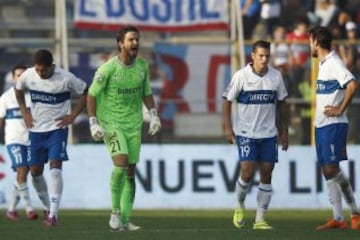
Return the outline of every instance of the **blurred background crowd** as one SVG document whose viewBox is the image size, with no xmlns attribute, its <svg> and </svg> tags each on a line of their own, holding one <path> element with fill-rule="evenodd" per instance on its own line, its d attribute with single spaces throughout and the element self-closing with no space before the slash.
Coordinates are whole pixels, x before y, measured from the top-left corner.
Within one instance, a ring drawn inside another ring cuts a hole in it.
<svg viewBox="0 0 360 240">
<path fill-rule="evenodd" d="M 271 64 L 282 72 L 289 94 L 289 102 L 291 106 L 291 144 L 311 144 L 311 116 L 310 101 L 312 93 L 311 84 L 311 60 L 309 52 L 307 31 L 310 27 L 319 25 L 331 28 L 335 39 L 334 48 L 355 76 L 360 76 L 360 0 L 239 0 L 244 28 L 245 48 L 246 56 L 249 61 L 250 47 L 253 41 L 259 39 L 266 39 L 272 42 L 272 57 Z M 229 31 L 216 31 L 203 32 L 173 32 L 147 31 L 142 32 L 142 56 L 149 59 L 153 91 L 158 108 L 164 124 L 164 128 L 161 134 L 153 138 L 143 134 L 144 142 L 151 143 L 224 143 L 221 131 L 221 108 L 201 110 L 195 110 L 192 106 L 198 104 L 190 101 L 209 101 L 209 99 L 190 100 L 183 96 L 181 89 L 186 82 L 183 78 L 190 78 L 189 81 L 196 81 L 192 75 L 181 69 L 181 65 L 166 57 L 161 50 L 165 43 L 176 47 L 188 44 L 196 46 L 205 44 L 216 47 L 231 45 Z M 55 16 L 54 1 L 32 0 L 1 0 L 0 11 L 0 81 L 1 93 L 11 86 L 11 77 L 9 73 L 13 65 L 21 64 L 31 65 L 31 55 L 38 48 L 53 48 Z M 69 44 L 70 71 L 87 82 L 91 82 L 93 74 L 97 66 L 116 53 L 115 32 L 104 29 L 78 29 L 74 23 L 74 1 L 66 1 L 66 10 Z M 77 118 L 73 128 L 73 143 L 93 143 L 89 134 L 87 116 L 85 112 Z M 350 143 L 356 144 L 360 143 L 360 113 L 356 111 L 360 103 L 360 95 L 358 94 L 349 110 L 349 115 L 352 132 L 349 137 Z M 221 105 L 221 95 L 218 94 L 212 101 Z M 231 75 L 225 74 L 223 87 L 230 81 Z M 209 43 L 206 39 L 216 39 L 220 36 L 226 39 Z M 180 88 L 177 95 L 174 87 Z M 201 62 L 197 68 L 202 68 Z M 218 93 L 224 89 L 217 89 Z M 198 89 L 199 92 L 207 89 Z"/>
</svg>

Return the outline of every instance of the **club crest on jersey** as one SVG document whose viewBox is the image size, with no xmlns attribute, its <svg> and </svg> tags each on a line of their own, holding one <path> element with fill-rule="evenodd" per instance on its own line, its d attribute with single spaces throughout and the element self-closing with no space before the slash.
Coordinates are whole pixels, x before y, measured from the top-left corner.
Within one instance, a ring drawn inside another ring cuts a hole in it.
<svg viewBox="0 0 360 240">
<path fill-rule="evenodd" d="M 145 76 L 145 74 L 143 70 L 139 72 L 140 78 L 142 80 L 144 80 Z"/>
<path fill-rule="evenodd" d="M 94 79 L 100 83 L 102 82 L 103 77 L 101 73 L 100 72 L 96 72 L 95 75 Z"/>
</svg>

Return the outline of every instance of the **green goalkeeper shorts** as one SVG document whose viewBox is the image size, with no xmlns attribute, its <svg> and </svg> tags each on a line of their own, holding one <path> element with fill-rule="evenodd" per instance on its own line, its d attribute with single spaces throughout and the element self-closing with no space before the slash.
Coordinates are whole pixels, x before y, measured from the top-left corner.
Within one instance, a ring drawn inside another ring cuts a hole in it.
<svg viewBox="0 0 360 240">
<path fill-rule="evenodd" d="M 127 155 L 129 160 L 129 164 L 137 164 L 139 160 L 140 151 L 141 143 L 141 130 L 137 131 L 127 132 L 117 129 L 115 130 L 106 130 L 106 134 L 104 138 L 104 142 L 106 146 L 107 150 L 111 156 L 111 157 L 122 154 Z"/>
</svg>

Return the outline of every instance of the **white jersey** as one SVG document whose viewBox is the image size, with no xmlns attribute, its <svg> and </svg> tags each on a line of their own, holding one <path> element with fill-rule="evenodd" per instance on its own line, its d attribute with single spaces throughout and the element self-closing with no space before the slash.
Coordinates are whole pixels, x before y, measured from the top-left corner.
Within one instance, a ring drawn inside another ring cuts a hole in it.
<svg viewBox="0 0 360 240">
<path fill-rule="evenodd" d="M 262 77 L 254 73 L 250 64 L 235 73 L 229 85 L 223 94 L 223 98 L 231 102 L 236 100 L 236 112 L 233 117 L 233 129 L 235 134 L 254 139 L 275 137 L 277 134 L 277 129 L 275 124 L 276 114 L 276 102 L 284 100 L 287 96 L 287 92 L 282 77 L 281 73 L 277 70 L 269 66 L 267 73 Z"/>
<path fill-rule="evenodd" d="M 319 128 L 330 124 L 339 123 L 348 123 L 347 117 L 345 113 L 337 117 L 328 117 L 324 115 L 325 107 L 327 105 L 338 106 L 342 101 L 344 97 L 346 84 L 350 81 L 355 79 L 354 75 L 346 68 L 343 62 L 336 53 L 333 51 L 326 56 L 324 60 L 319 63 L 319 70 L 317 80 L 316 105 L 316 111 L 315 126 Z"/>
<path fill-rule="evenodd" d="M 34 67 L 32 67 L 23 72 L 16 84 L 16 89 L 21 90 L 29 90 L 31 101 L 31 113 L 34 120 L 34 126 L 29 130 L 32 132 L 48 132 L 54 130 L 59 129 L 57 118 L 62 117 L 68 114 L 71 107 L 71 94 L 82 95 L 87 87 L 86 83 L 82 80 L 76 77 L 71 73 L 64 70 L 58 67 L 55 68 L 54 73 L 49 79 L 41 79 L 39 75 L 36 72 Z"/>
<path fill-rule="evenodd" d="M 0 99 L 0 118 L 3 118 L 5 121 L 5 145 L 16 143 L 18 144 L 29 145 L 28 130 L 22 117 L 18 102 L 17 102 L 14 88 L 12 87 L 3 94 Z M 30 107 L 30 99 L 29 94 L 25 94 L 26 107 Z"/>
</svg>

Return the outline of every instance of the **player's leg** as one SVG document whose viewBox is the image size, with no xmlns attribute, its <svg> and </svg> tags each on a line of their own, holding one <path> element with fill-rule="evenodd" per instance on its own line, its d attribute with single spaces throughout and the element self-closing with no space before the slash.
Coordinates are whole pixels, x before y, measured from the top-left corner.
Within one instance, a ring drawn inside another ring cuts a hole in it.
<svg viewBox="0 0 360 240">
<path fill-rule="evenodd" d="M 329 220 L 324 224 L 320 225 L 315 229 L 319 230 L 323 230 L 336 228 L 341 229 L 346 229 L 347 227 L 346 221 L 344 219 L 341 196 L 341 191 L 338 184 L 335 179 L 335 176 L 340 172 L 339 161 L 348 158 L 344 155 L 346 155 L 346 149 L 343 153 L 336 154 L 335 148 L 336 144 L 335 145 L 336 139 L 340 137 L 336 135 L 336 130 L 333 125 L 325 127 L 315 130 L 316 150 L 319 165 L 321 166 L 322 173 L 326 180 L 327 190 L 329 200 L 332 206 L 333 214 L 333 218 Z"/>
<path fill-rule="evenodd" d="M 124 230 L 135 231 L 141 228 L 130 222 L 131 215 L 133 210 L 133 206 L 135 198 L 136 187 L 135 178 L 135 172 L 136 164 L 138 163 L 139 159 L 141 143 L 141 131 L 138 131 L 126 134 L 129 152 L 129 166 L 123 190 L 121 194 L 121 219 L 124 226 Z"/>
<path fill-rule="evenodd" d="M 19 192 L 18 191 L 18 183 L 19 182 L 15 181 L 9 198 L 9 203 L 8 208 L 6 213 L 6 217 L 10 220 L 17 221 L 15 220 L 19 220 L 19 215 L 17 211 L 16 212 L 16 208 L 20 200 Z M 18 162 L 16 156 L 14 153 L 18 152 L 13 150 L 15 150 L 13 145 L 8 145 L 6 146 L 7 148 L 8 154 L 11 160 L 12 164 L 12 168 L 17 174 Z"/>
<path fill-rule="evenodd" d="M 360 229 L 360 216 L 358 207 L 356 203 L 354 192 L 350 182 L 338 165 L 338 170 L 336 175 L 334 175 L 332 179 L 336 182 L 340 190 L 345 201 L 348 205 L 350 209 L 351 215 L 351 229 Z M 348 124 L 336 124 L 334 132 L 337 137 L 334 140 L 334 149 L 336 157 L 339 161 L 348 159 L 346 153 L 346 144 L 348 129 Z"/>
<path fill-rule="evenodd" d="M 38 218 L 37 214 L 34 210 L 32 206 L 29 191 L 27 184 L 27 175 L 29 171 L 29 167 L 27 166 L 22 166 L 17 168 L 17 187 L 19 195 L 24 204 L 25 210 L 26 210 L 27 218 L 30 220 L 34 220 Z"/>
<path fill-rule="evenodd" d="M 42 149 L 46 141 L 42 133 L 35 133 L 29 132 L 29 136 L 31 143 L 29 149 L 28 158 L 28 163 L 30 167 L 30 171 L 32 178 L 32 183 L 35 190 L 39 198 L 43 205 L 44 211 L 44 219 L 47 219 L 50 207 L 50 202 L 48 193 L 48 189 L 46 181 L 43 175 L 44 163 L 47 162 L 47 154 Z"/>
<path fill-rule="evenodd" d="M 110 217 L 109 224 L 110 228 L 114 230 L 118 230 L 123 227 L 123 225 L 120 219 L 120 210 L 121 196 L 125 184 L 128 167 L 128 147 L 125 138 L 124 134 L 120 131 L 114 131 L 114 132 L 107 130 L 106 134 L 104 138 L 104 142 L 110 155 L 112 156 L 113 164 L 113 168 L 111 173 L 110 182 L 110 186 L 112 207 L 112 211 Z"/>
<path fill-rule="evenodd" d="M 271 182 L 272 178 L 272 174 L 275 164 L 278 160 L 277 141 L 277 137 L 272 137 L 274 138 L 270 138 L 262 139 L 259 143 L 259 159 L 262 159 L 258 162 L 258 166 L 260 175 L 260 182 L 257 195 L 257 207 L 255 221 L 253 228 L 256 229 L 267 230 L 272 228 L 265 220 L 265 215 L 268 210 L 271 201 L 272 193 L 272 187 Z"/>
<path fill-rule="evenodd" d="M 29 147 L 24 145 L 17 144 L 15 145 L 14 145 L 10 148 L 16 158 L 17 163 L 17 167 L 16 171 L 17 173 L 17 187 L 20 198 L 23 201 L 27 215 L 28 220 L 32 220 L 37 219 L 38 215 L 37 214 L 32 207 L 31 201 L 27 184 L 27 177 L 29 170 L 28 161 Z"/>
<path fill-rule="evenodd" d="M 238 149 L 238 153 L 240 164 L 238 165 L 240 168 L 238 181 L 237 179 L 235 189 L 237 200 L 237 206 L 234 211 L 233 218 L 233 225 L 237 228 L 242 228 L 245 224 L 244 217 L 245 219 L 245 201 L 251 181 L 255 172 L 256 165 L 254 160 L 257 158 L 257 145 L 255 140 L 239 136 L 236 136 L 236 140 Z"/>
<path fill-rule="evenodd" d="M 20 197 L 18 191 L 17 182 L 15 182 L 9 198 L 9 203 L 8 208 L 6 212 L 6 218 L 9 218 L 7 219 L 15 221 L 19 220 L 19 215 L 17 211 L 16 212 L 16 208 L 20 200 Z"/>
<path fill-rule="evenodd" d="M 272 184 L 271 186 L 272 171 L 274 167 L 274 163 L 264 162 L 260 162 L 259 165 L 260 178 L 260 182 L 257 195 L 257 205 L 255 221 L 254 225 L 254 229 L 272 229 L 272 228 L 265 220 L 265 215 L 268 210 L 270 203 L 272 195 Z"/>
<path fill-rule="evenodd" d="M 58 222 L 58 213 L 61 199 L 62 195 L 64 182 L 62 174 L 62 165 L 63 161 L 68 161 L 67 148 L 68 129 L 58 129 L 48 133 L 47 138 L 47 143 L 46 148 L 48 152 L 48 157 L 50 165 L 49 191 L 50 202 L 50 206 L 48 219 L 43 222 L 47 226 L 55 226 Z"/>
</svg>

